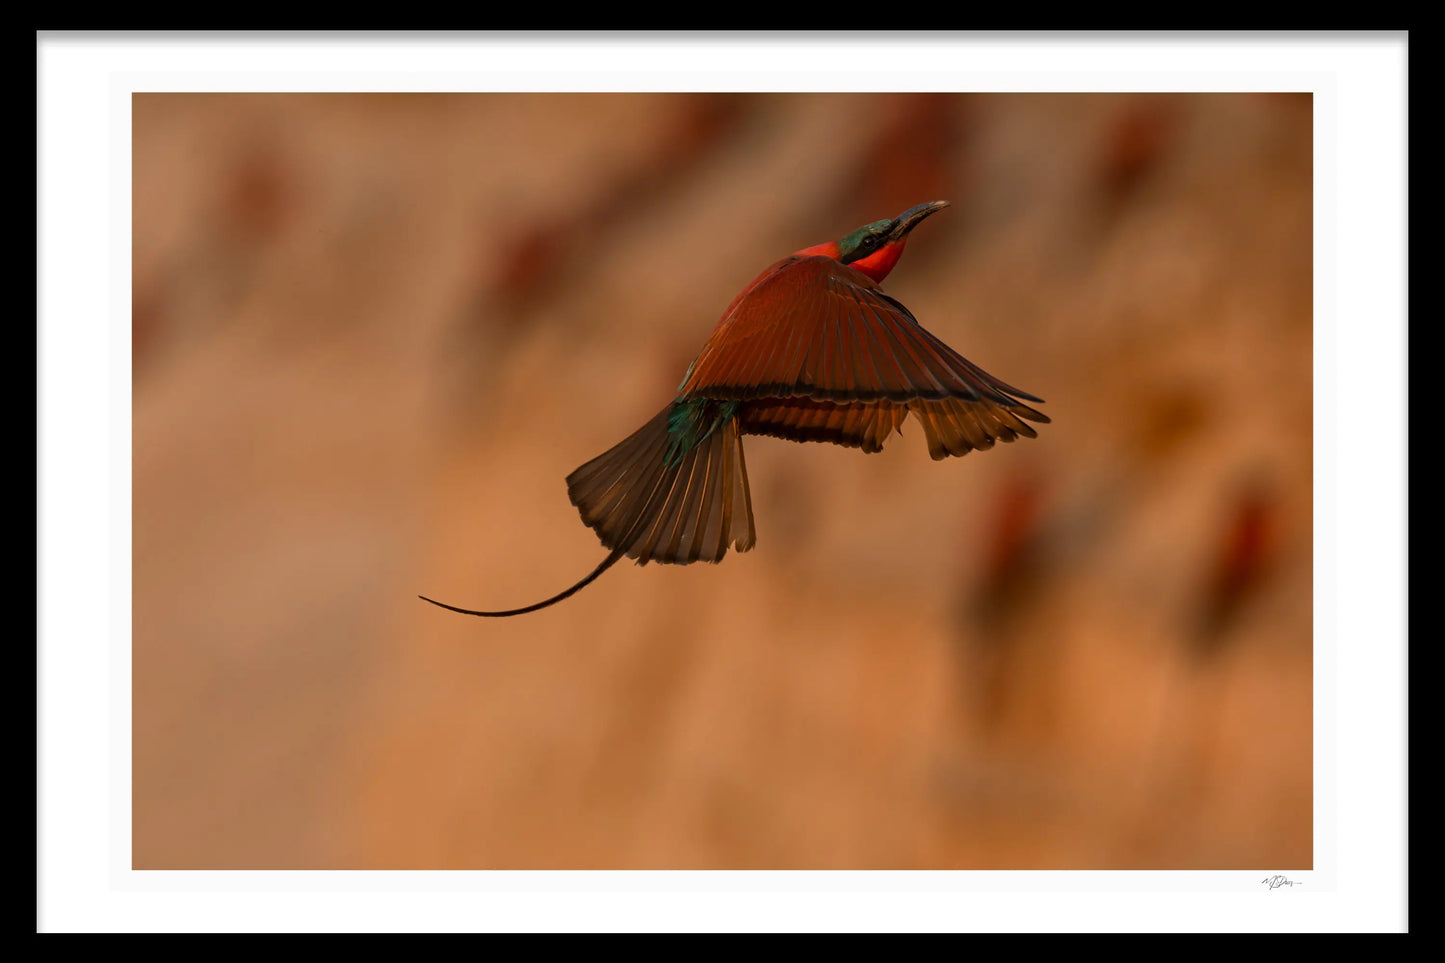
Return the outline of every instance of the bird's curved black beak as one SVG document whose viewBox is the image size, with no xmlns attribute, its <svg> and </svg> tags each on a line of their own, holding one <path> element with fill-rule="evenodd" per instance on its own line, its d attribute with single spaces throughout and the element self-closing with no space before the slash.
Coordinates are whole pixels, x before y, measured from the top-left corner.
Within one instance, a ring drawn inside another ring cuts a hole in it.
<svg viewBox="0 0 1445 963">
<path fill-rule="evenodd" d="M 929 216 L 951 205 L 949 201 L 943 200 L 922 203 L 909 209 L 895 219 L 894 226 L 889 235 L 889 241 L 894 242 L 906 237 L 916 226 Z"/>
</svg>

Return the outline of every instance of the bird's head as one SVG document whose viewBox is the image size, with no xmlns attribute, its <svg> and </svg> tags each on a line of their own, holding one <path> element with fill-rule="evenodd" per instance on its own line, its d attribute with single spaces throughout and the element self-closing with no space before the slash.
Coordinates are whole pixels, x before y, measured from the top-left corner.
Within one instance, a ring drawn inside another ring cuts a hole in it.
<svg viewBox="0 0 1445 963">
<path fill-rule="evenodd" d="M 940 200 L 917 205 L 895 218 L 876 221 L 858 228 L 835 242 L 829 242 L 798 252 L 799 256 L 818 255 L 831 256 L 865 274 L 876 281 L 882 281 L 897 263 L 902 254 L 909 233 L 928 216 L 948 206 L 950 202 Z"/>
</svg>

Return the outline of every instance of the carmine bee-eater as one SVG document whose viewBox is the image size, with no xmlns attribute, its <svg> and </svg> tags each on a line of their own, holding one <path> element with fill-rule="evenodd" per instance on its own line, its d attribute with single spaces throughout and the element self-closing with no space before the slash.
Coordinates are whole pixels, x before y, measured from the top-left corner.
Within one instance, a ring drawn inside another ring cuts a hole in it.
<svg viewBox="0 0 1445 963">
<path fill-rule="evenodd" d="M 730 545 L 741 553 L 754 547 L 755 531 L 741 436 L 768 435 L 798 442 L 824 441 L 875 453 L 910 413 L 919 420 L 934 460 L 1037 434 L 1024 420 L 1046 423 L 1051 419 L 1019 400 L 1043 401 L 984 372 L 920 326 L 909 310 L 878 287 L 899 261 L 911 230 L 949 202 L 935 201 L 913 207 L 896 218 L 866 224 L 840 239 L 800 250 L 767 268 L 733 300 L 682 380 L 675 398 L 654 418 L 622 442 L 573 471 L 567 478 L 570 499 L 610 552 L 592 573 L 561 593 L 525 607 L 502 611 L 472 611 L 421 598 L 447 609 L 472 616 L 499 617 L 530 613 L 570 597 L 622 558 L 669 563 L 720 562 Z"/>
</svg>

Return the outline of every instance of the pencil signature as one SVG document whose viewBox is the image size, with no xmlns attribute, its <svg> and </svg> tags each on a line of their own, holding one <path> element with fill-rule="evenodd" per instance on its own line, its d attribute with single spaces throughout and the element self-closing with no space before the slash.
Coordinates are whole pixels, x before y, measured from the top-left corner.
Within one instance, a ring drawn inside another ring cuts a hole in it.
<svg viewBox="0 0 1445 963">
<path fill-rule="evenodd" d="M 1262 880 L 1262 884 L 1271 890 L 1283 887 L 1291 887 L 1303 884 L 1301 881 L 1293 881 L 1282 875 L 1273 875 Z"/>
</svg>

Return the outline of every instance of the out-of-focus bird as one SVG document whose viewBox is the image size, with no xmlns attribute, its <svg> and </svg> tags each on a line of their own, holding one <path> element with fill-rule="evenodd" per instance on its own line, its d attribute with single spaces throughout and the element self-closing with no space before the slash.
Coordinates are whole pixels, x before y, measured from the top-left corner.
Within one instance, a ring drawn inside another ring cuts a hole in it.
<svg viewBox="0 0 1445 963">
<path fill-rule="evenodd" d="M 1217 531 L 1203 590 L 1194 637 L 1194 651 L 1201 658 L 1218 653 L 1227 635 L 1247 606 L 1259 593 L 1271 574 L 1278 534 L 1278 508 L 1273 491 L 1263 479 L 1250 477 L 1232 495 L 1223 524 Z"/>
<path fill-rule="evenodd" d="M 935 201 L 913 207 L 898 217 L 866 224 L 840 239 L 800 250 L 767 268 L 733 300 L 682 380 L 675 398 L 648 423 L 616 446 L 576 469 L 567 478 L 570 499 L 610 552 L 592 573 L 561 593 L 526 607 L 502 611 L 476 611 L 424 600 L 462 614 L 497 617 L 533 612 L 572 596 L 622 558 L 678 564 L 721 561 L 730 545 L 740 552 L 753 548 L 755 531 L 741 436 L 768 435 L 798 442 L 823 441 L 876 453 L 910 413 L 919 420 L 934 460 L 1037 434 L 1027 423 L 1050 420 L 1023 401 L 1043 401 L 984 372 L 923 328 L 904 306 L 878 287 L 898 262 L 912 229 L 949 202 Z"/>
</svg>

